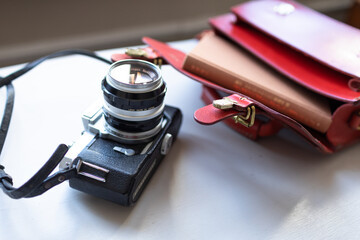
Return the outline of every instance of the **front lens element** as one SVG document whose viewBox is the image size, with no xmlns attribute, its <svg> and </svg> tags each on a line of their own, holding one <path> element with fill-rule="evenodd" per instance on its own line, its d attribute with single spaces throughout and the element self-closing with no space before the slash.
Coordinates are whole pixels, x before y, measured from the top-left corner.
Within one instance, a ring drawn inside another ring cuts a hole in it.
<svg viewBox="0 0 360 240">
<path fill-rule="evenodd" d="M 111 66 L 108 74 L 106 80 L 114 87 L 120 90 L 122 89 L 131 92 L 135 92 L 148 91 L 153 88 L 157 87 L 161 82 L 161 73 L 159 68 L 155 65 L 148 62 L 143 61 L 139 60 L 124 60 L 115 63 Z"/>
<path fill-rule="evenodd" d="M 156 80 L 158 76 L 153 72 L 145 71 L 145 69 L 138 64 L 134 65 L 135 64 L 121 64 L 123 65 L 118 65 L 111 69 L 109 73 L 113 80 L 115 81 L 126 84 L 134 85 L 134 84 L 138 85 L 139 84 L 147 84 Z"/>
</svg>

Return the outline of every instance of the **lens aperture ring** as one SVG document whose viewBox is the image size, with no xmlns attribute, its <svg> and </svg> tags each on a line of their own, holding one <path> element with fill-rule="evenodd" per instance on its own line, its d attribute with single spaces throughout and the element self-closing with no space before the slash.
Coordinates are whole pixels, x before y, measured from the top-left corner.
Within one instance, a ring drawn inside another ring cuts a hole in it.
<svg viewBox="0 0 360 240">
<path fill-rule="evenodd" d="M 137 132 L 141 132 L 148 131 L 152 129 L 158 125 L 161 122 L 162 118 L 162 114 L 158 115 L 151 119 L 139 121 L 128 121 L 121 119 L 119 119 L 104 111 L 104 116 L 107 123 L 112 127 L 121 131 L 128 132 L 133 132 L 133 133 Z"/>
<path fill-rule="evenodd" d="M 144 141 L 148 141 L 154 137 L 154 136 L 160 132 L 162 124 L 163 124 L 163 119 L 161 119 L 160 123 L 152 129 L 148 131 L 140 132 L 136 132 L 122 131 L 118 129 L 114 128 L 106 122 L 105 127 L 109 133 L 121 139 L 125 142 L 130 143 L 140 142 Z"/>
</svg>

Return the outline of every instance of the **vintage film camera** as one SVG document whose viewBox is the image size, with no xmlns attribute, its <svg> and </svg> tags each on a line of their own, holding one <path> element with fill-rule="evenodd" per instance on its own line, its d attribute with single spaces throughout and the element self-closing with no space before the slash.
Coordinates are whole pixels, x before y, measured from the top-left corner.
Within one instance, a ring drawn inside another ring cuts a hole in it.
<svg viewBox="0 0 360 240">
<path fill-rule="evenodd" d="M 154 64 L 140 60 L 122 60 L 112 64 L 108 73 L 101 85 L 103 92 L 103 102 L 90 108 L 83 114 L 82 118 L 85 130 L 79 140 L 72 145 L 60 164 L 60 171 L 76 167 L 77 175 L 69 180 L 70 187 L 123 205 L 132 205 L 137 201 L 149 180 L 164 157 L 169 151 L 173 142 L 176 138 L 181 124 L 182 115 L 179 109 L 165 105 L 164 100 L 166 89 L 166 85 L 162 78 L 161 70 Z"/>
</svg>

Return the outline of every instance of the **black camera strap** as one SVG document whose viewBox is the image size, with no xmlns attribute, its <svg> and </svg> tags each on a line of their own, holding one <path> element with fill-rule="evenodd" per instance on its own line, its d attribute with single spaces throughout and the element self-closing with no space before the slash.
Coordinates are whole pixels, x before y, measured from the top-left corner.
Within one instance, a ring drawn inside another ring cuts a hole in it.
<svg viewBox="0 0 360 240">
<path fill-rule="evenodd" d="M 75 168 L 70 168 L 66 170 L 59 171 L 50 176 L 51 172 L 55 169 L 68 151 L 68 146 L 64 144 L 60 144 L 52 155 L 39 171 L 24 184 L 18 188 L 13 187 L 13 181 L 11 176 L 6 173 L 3 165 L 0 165 L 0 186 L 6 195 L 14 199 L 35 197 L 43 193 L 53 187 L 75 176 L 77 173 Z M 29 63 L 19 70 L 3 78 L 0 77 L 0 88 L 6 85 L 6 100 L 4 112 L 0 127 L 0 156 L 4 146 L 11 120 L 15 97 L 15 93 L 12 81 L 29 71 L 44 61 L 52 58 L 76 54 L 88 56 L 97 59 L 111 65 L 111 61 L 108 60 L 97 55 L 92 52 L 81 50 L 67 50 L 65 51 L 60 51 L 49 55 Z"/>
</svg>

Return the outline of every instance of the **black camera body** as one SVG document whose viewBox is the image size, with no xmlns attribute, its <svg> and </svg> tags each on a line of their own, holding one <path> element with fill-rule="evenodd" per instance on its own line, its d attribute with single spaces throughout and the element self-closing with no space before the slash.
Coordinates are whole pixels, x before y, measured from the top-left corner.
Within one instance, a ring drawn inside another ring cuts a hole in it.
<svg viewBox="0 0 360 240">
<path fill-rule="evenodd" d="M 104 97 L 102 103 L 98 103 L 88 109 L 83 115 L 82 119 L 85 130 L 78 141 L 73 144 L 61 162 L 60 169 L 76 168 L 77 175 L 69 180 L 71 187 L 89 194 L 127 206 L 132 205 L 138 200 L 146 185 L 164 157 L 169 151 L 179 131 L 182 119 L 182 115 L 179 109 L 165 105 L 163 101 L 166 90 L 166 86 L 162 79 L 160 69 L 150 63 L 139 60 L 125 60 L 112 64 L 109 73 L 102 82 L 102 86 Z"/>
<path fill-rule="evenodd" d="M 180 127 L 182 117 L 179 109 L 165 105 L 164 118 L 167 121 L 162 129 L 151 142 L 147 142 L 138 144 L 125 144 L 102 138 L 96 134 L 89 143 L 80 153 L 73 162 L 77 169 L 78 174 L 76 177 L 69 180 L 70 186 L 75 189 L 127 206 L 135 203 L 153 174 L 168 151 L 176 137 Z M 115 150 L 113 150 L 118 148 L 135 150 L 134 155 L 128 155 Z M 85 132 L 82 134 L 90 134 Z"/>
</svg>

